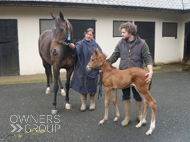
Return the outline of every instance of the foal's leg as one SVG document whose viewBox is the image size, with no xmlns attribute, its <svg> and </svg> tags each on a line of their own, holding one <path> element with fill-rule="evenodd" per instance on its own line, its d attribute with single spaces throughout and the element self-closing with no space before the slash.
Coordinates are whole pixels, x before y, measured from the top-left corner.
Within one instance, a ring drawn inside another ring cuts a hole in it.
<svg viewBox="0 0 190 142">
<path fill-rule="evenodd" d="M 117 89 L 112 89 L 112 100 L 116 110 L 116 116 L 114 120 L 114 121 L 118 121 L 118 119 L 120 115 L 117 104 Z"/>
<path fill-rule="evenodd" d="M 149 105 L 145 100 L 144 103 L 144 109 L 140 122 L 135 126 L 138 128 L 142 126 L 142 125 L 147 123 L 146 118 L 146 116 L 148 111 Z"/>
<path fill-rule="evenodd" d="M 110 97 L 110 93 L 112 88 L 108 87 L 105 87 L 105 113 L 104 117 L 99 123 L 99 125 L 104 123 L 108 118 L 108 110 Z"/>
<path fill-rule="evenodd" d="M 53 68 L 54 74 L 54 94 L 53 107 L 52 114 L 57 114 L 57 110 L 56 106 L 57 102 L 56 100 L 58 89 L 59 88 L 58 83 L 59 69 L 58 68 L 54 66 Z"/>
<path fill-rule="evenodd" d="M 150 106 L 152 111 L 151 122 L 149 130 L 146 132 L 146 135 L 150 135 L 155 128 L 156 111 L 156 102 L 149 93 L 148 91 L 147 93 L 143 95 L 145 103 L 145 106 L 141 121 L 138 123 L 136 127 L 139 128 L 137 127 L 141 127 L 141 125 L 146 123 L 146 120 L 145 120 L 148 109 L 149 104 Z"/>
<path fill-rule="evenodd" d="M 61 95 L 64 96 L 66 95 L 61 81 L 60 76 L 60 74 L 58 78 L 61 91 Z"/>
<path fill-rule="evenodd" d="M 70 82 L 70 78 L 72 74 L 73 70 L 73 67 L 65 70 L 67 71 L 66 78 L 66 85 L 65 83 L 66 91 L 66 95 L 65 99 L 66 103 L 65 108 L 67 109 L 71 109 L 71 106 L 69 102 L 69 96 Z"/>
<path fill-rule="evenodd" d="M 151 121 L 150 128 L 146 133 L 146 135 L 150 135 L 155 128 L 155 124 L 156 114 L 156 101 L 150 96 L 151 97 L 151 101 L 149 103 L 150 106 L 152 111 Z"/>
</svg>

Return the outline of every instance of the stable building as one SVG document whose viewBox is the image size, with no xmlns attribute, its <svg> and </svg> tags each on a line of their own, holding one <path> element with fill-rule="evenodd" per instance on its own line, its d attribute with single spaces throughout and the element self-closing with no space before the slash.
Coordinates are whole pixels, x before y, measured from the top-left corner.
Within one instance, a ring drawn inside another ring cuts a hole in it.
<svg viewBox="0 0 190 142">
<path fill-rule="evenodd" d="M 84 31 L 91 26 L 95 31 L 95 39 L 107 56 L 111 55 L 116 45 L 121 38 L 120 32 L 118 29 L 121 23 L 129 21 L 137 25 L 138 32 L 137 33 L 141 38 L 145 39 L 148 45 L 155 64 L 160 63 L 181 63 L 187 62 L 190 58 L 190 0 L 164 0 L 160 1 L 154 0 L 80 0 L 51 0 L 15 1 L 0 1 L 0 76 L 22 75 L 44 73 L 44 70 L 38 49 L 38 40 L 39 36 L 44 30 L 52 28 L 54 20 L 52 20 L 51 13 L 58 17 L 60 10 L 66 18 L 71 22 L 74 32 L 74 43 L 80 40 L 84 37 Z M 113 65 L 117 67 L 119 66 L 119 60 Z"/>
</svg>

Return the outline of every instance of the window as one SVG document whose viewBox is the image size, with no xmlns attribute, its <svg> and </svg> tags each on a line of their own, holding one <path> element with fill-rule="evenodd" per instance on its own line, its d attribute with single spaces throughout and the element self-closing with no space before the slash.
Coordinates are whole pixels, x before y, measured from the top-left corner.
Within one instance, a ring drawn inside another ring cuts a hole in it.
<svg viewBox="0 0 190 142">
<path fill-rule="evenodd" d="M 163 22 L 162 37 L 173 37 L 177 38 L 177 23 L 165 22 Z"/>
<path fill-rule="evenodd" d="M 121 37 L 121 32 L 119 30 L 120 25 L 123 23 L 129 22 L 127 21 L 113 21 L 113 37 Z M 131 20 L 130 22 L 132 22 Z"/>
<path fill-rule="evenodd" d="M 52 19 L 40 19 L 40 35 L 43 31 L 52 29 L 52 28 L 54 24 L 54 20 Z"/>
</svg>

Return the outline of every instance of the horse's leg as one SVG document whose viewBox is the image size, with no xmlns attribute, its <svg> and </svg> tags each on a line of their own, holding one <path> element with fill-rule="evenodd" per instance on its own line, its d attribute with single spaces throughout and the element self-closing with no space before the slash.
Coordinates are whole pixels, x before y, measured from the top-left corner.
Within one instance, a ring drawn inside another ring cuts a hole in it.
<svg viewBox="0 0 190 142">
<path fill-rule="evenodd" d="M 114 120 L 114 121 L 118 121 L 118 119 L 120 115 L 117 104 L 117 89 L 112 89 L 112 100 L 115 107 L 116 112 L 116 116 Z"/>
<path fill-rule="evenodd" d="M 104 117 L 99 123 L 99 125 L 104 123 L 108 118 L 108 110 L 110 97 L 110 93 L 112 88 L 108 87 L 105 87 L 105 113 Z"/>
<path fill-rule="evenodd" d="M 146 135 L 150 135 L 155 128 L 156 111 L 156 102 L 149 93 L 149 92 L 142 94 L 145 102 L 145 106 L 144 110 L 145 109 L 143 113 L 141 121 L 140 120 L 139 124 L 137 124 L 140 128 L 141 126 L 141 125 L 146 123 L 146 122 L 145 118 L 148 110 L 148 106 L 150 105 L 152 111 L 151 122 L 149 130 L 146 132 Z"/>
<path fill-rule="evenodd" d="M 65 96 L 65 91 L 62 84 L 60 77 L 60 74 L 58 78 L 61 91 L 61 95 L 64 96 Z"/>
<path fill-rule="evenodd" d="M 65 99 L 66 103 L 65 108 L 67 109 L 71 109 L 71 106 L 69 102 L 69 96 L 70 82 L 70 78 L 72 74 L 73 70 L 73 67 L 65 70 L 67 71 L 66 78 L 66 85 L 65 83 L 66 91 L 66 95 Z"/>
<path fill-rule="evenodd" d="M 49 80 L 51 76 L 51 65 L 46 62 L 46 61 L 42 59 L 43 61 L 43 66 L 44 66 L 47 79 L 47 85 L 46 92 L 44 93 L 49 94 L 50 92 L 50 82 L 49 84 L 50 80 Z"/>
<path fill-rule="evenodd" d="M 56 106 L 57 102 L 56 100 L 58 89 L 59 88 L 58 84 L 59 70 L 58 68 L 54 66 L 53 68 L 54 74 L 54 94 L 53 107 L 52 114 L 57 114 L 57 110 Z"/>
</svg>

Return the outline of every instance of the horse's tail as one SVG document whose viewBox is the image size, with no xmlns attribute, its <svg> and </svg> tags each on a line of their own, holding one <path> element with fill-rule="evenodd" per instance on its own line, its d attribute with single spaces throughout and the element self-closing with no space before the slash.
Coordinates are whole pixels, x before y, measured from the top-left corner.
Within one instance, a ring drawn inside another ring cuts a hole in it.
<svg viewBox="0 0 190 142">
<path fill-rule="evenodd" d="M 52 83 L 53 83 L 52 72 L 52 66 L 49 64 L 48 63 L 47 70 L 47 77 L 49 78 L 49 82 Z"/>
<path fill-rule="evenodd" d="M 152 81 L 151 79 L 151 82 L 150 82 L 148 90 L 150 90 L 151 89 Z"/>
</svg>

